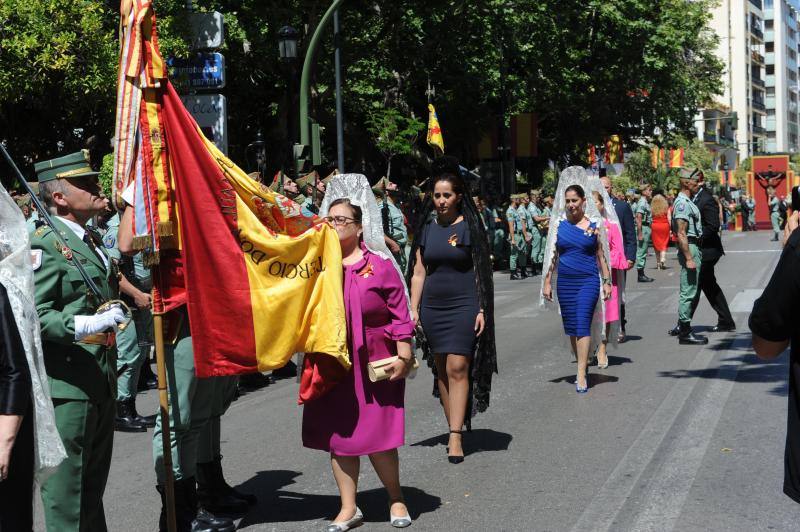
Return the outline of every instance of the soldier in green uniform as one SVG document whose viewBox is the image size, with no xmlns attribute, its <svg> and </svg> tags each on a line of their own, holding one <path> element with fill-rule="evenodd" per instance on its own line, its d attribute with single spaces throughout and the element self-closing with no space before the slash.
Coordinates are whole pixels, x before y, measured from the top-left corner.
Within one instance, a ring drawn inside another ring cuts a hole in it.
<svg viewBox="0 0 800 532">
<path fill-rule="evenodd" d="M 531 240 L 530 229 L 532 225 L 532 219 L 529 218 L 529 214 L 526 206 L 527 194 L 522 193 L 517 194 L 518 202 L 517 212 L 520 220 L 522 235 L 522 243 L 519 251 L 518 260 L 518 266 L 523 279 L 528 277 L 527 268 L 530 251 L 530 242 Z"/>
<path fill-rule="evenodd" d="M 652 189 L 650 185 L 644 185 L 640 191 L 640 197 L 635 207 L 634 211 L 637 239 L 637 243 L 636 266 L 638 274 L 638 282 L 651 282 L 654 280 L 648 277 L 644 272 L 646 264 L 647 253 L 651 242 L 652 213 L 649 201 L 652 196 Z"/>
<path fill-rule="evenodd" d="M 532 237 L 531 242 L 531 260 L 534 275 L 541 270 L 544 257 L 544 250 L 546 238 L 546 231 L 541 230 L 549 220 L 549 216 L 545 216 L 541 201 L 542 201 L 541 194 L 537 189 L 530 192 L 530 202 L 528 206 L 528 210 L 532 220 L 532 226 L 530 232 Z"/>
<path fill-rule="evenodd" d="M 529 208 L 530 204 L 529 193 L 521 193 L 521 206 L 521 211 L 524 215 L 526 234 L 525 233 L 526 247 L 524 255 L 525 264 L 524 271 L 526 275 L 528 274 L 527 267 L 533 264 L 531 258 L 533 242 L 534 222 Z M 535 272 L 531 272 L 531 276 L 535 274 Z"/>
<path fill-rule="evenodd" d="M 402 212 L 394 203 L 389 190 L 390 184 L 389 180 L 384 177 L 376 185 L 371 188 L 379 205 L 381 212 L 385 236 L 389 238 L 391 242 L 387 241 L 387 245 L 400 266 L 402 272 L 405 272 L 407 263 L 406 248 L 408 241 L 408 232 L 405 223 L 405 218 Z"/>
<path fill-rule="evenodd" d="M 117 240 L 119 224 L 119 214 L 115 214 L 108 222 L 108 229 L 102 240 L 106 251 L 121 272 L 120 281 L 120 293 L 127 297 L 127 301 L 133 310 L 134 326 L 127 327 L 116 336 L 117 356 L 117 415 L 115 419 L 115 429 L 124 432 L 144 432 L 146 428 L 155 426 L 155 415 L 139 416 L 136 406 L 136 398 L 140 371 L 149 354 L 149 343 L 145 341 L 152 318 L 150 290 L 152 286 L 149 269 L 144 266 L 141 252 L 132 257 L 122 256 L 117 246 Z"/>
<path fill-rule="evenodd" d="M 194 357 L 187 310 L 184 305 L 167 313 L 164 318 L 165 361 L 169 396 L 169 423 L 172 466 L 175 483 L 175 511 L 178 532 L 189 532 L 195 530 L 229 532 L 235 529 L 232 520 L 215 516 L 198 503 L 197 474 L 198 455 L 201 437 L 211 417 L 216 399 L 217 378 L 197 378 L 194 365 Z M 166 494 L 165 489 L 166 475 L 164 463 L 161 416 L 158 416 L 153 434 L 152 447 L 157 483 L 156 488 L 161 497 L 162 505 L 159 521 L 159 530 L 166 531 Z M 136 254 L 132 244 L 132 189 L 128 188 L 121 197 L 127 204 L 120 221 L 117 245 L 121 253 L 128 255 Z"/>
<path fill-rule="evenodd" d="M 768 203 L 770 215 L 770 219 L 773 232 L 773 236 L 772 241 L 778 241 L 780 237 L 781 231 L 780 224 L 781 226 L 780 201 L 773 186 L 767 190 L 769 197 L 769 203 Z"/>
<path fill-rule="evenodd" d="M 509 264 L 511 276 L 511 280 L 518 280 L 523 278 L 520 272 L 520 264 L 521 260 L 520 256 L 524 249 L 525 243 L 522 229 L 523 223 L 518 211 L 519 203 L 519 198 L 517 194 L 510 195 L 510 204 L 506 211 L 506 218 L 508 226 L 508 239 L 510 247 Z"/>
<path fill-rule="evenodd" d="M 315 171 L 296 180 L 300 193 L 306 197 L 300 206 L 305 210 L 314 214 L 318 213 L 325 191 L 325 183 L 319 179 L 317 172 Z M 314 199 L 314 186 L 315 180 L 317 190 L 315 203 Z"/>
<path fill-rule="evenodd" d="M 681 190 L 674 202 L 672 219 L 673 231 L 677 236 L 678 258 L 681 268 L 677 331 L 680 344 L 697 345 L 703 345 L 708 343 L 708 338 L 694 335 L 691 328 L 691 320 L 693 316 L 693 307 L 692 302 L 698 291 L 700 270 L 702 261 L 702 257 L 699 245 L 699 239 L 702 234 L 701 225 L 701 215 L 699 210 L 692 200 L 699 187 L 698 180 L 700 173 L 699 169 L 682 169 L 680 181 Z"/>
<path fill-rule="evenodd" d="M 68 455 L 57 471 L 42 484 L 41 491 L 47 531 L 107 531 L 103 502 L 103 497 L 112 457 L 116 388 L 116 355 L 113 337 L 119 324 L 127 321 L 123 312 L 117 305 L 102 313 L 95 312 L 103 302 L 118 298 L 117 273 L 98 236 L 85 226 L 89 219 L 103 209 L 105 202 L 95 172 L 90 168 L 88 152 L 84 151 L 35 164 L 35 169 L 40 185 L 40 197 L 53 218 L 54 228 L 41 224 L 32 234 L 31 242 L 36 305 L 41 325 L 42 345 L 58 430 Z M 101 299 L 88 289 L 75 261 L 79 263 L 101 292 Z M 66 245 L 59 242 L 54 231 L 58 231 Z"/>
</svg>

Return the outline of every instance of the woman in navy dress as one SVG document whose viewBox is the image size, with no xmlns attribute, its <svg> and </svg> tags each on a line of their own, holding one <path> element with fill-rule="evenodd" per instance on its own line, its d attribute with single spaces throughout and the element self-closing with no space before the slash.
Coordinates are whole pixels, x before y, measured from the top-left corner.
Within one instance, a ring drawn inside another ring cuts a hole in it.
<svg viewBox="0 0 800 532">
<path fill-rule="evenodd" d="M 485 230 L 475 205 L 468 194 L 456 160 L 450 157 L 442 157 L 435 162 L 430 196 L 423 211 L 422 225 L 416 233 L 409 271 L 412 317 L 422 328 L 427 342 L 423 346 L 427 359 L 433 358 L 437 389 L 450 430 L 448 450 L 450 463 L 463 462 L 461 430 L 465 423 L 469 430 L 472 411 L 483 411 L 488 407 L 492 373 L 497 371 L 492 310 L 493 295 L 491 262 Z"/>
<path fill-rule="evenodd" d="M 609 299 L 611 292 L 611 279 L 604 253 L 598 242 L 600 231 L 596 222 L 592 222 L 585 216 L 586 202 L 584 189 L 575 183 L 565 189 L 565 218 L 560 221 L 558 227 L 555 253 L 544 282 L 542 292 L 545 299 L 552 301 L 552 273 L 557 272 L 557 284 L 556 289 L 565 332 L 570 338 L 572 349 L 576 355 L 578 363 L 578 371 L 576 379 L 576 392 L 585 393 L 589 387 L 586 375 L 591 337 L 591 328 L 593 317 L 601 291 L 601 279 L 600 272 L 602 272 L 602 294 L 603 300 Z"/>
</svg>

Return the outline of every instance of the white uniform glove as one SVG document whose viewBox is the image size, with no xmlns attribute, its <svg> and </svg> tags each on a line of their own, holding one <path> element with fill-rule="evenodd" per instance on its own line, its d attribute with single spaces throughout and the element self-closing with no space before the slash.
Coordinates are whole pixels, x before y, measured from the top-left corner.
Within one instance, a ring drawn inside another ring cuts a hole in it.
<svg viewBox="0 0 800 532">
<path fill-rule="evenodd" d="M 75 326 L 75 340 L 79 341 L 90 335 L 101 333 L 111 329 L 116 332 L 120 323 L 124 323 L 127 319 L 124 313 L 120 307 L 114 306 L 101 313 L 89 316 L 83 315 L 78 315 L 74 316 Z"/>
</svg>

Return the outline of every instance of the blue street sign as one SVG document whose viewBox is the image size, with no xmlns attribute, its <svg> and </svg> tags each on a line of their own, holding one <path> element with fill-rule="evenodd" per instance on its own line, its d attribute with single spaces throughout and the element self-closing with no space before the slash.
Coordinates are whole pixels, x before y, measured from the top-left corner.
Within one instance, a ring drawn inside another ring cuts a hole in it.
<svg viewBox="0 0 800 532">
<path fill-rule="evenodd" d="M 205 53 L 196 54 L 186 59 L 169 58 L 167 62 L 169 70 L 169 76 L 174 85 L 180 90 L 215 89 L 222 89 L 225 85 L 225 65 L 224 56 L 219 52 Z"/>
</svg>

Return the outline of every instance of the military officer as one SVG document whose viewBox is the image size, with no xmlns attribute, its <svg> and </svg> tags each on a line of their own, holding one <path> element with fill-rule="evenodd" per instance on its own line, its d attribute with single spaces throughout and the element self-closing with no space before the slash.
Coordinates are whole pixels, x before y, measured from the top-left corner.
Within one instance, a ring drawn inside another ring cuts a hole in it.
<svg viewBox="0 0 800 532">
<path fill-rule="evenodd" d="M 508 226 L 508 238 L 510 247 L 509 264 L 511 276 L 511 280 L 518 280 L 523 278 L 520 272 L 520 257 L 525 244 L 522 228 L 523 223 L 518 211 L 519 203 L 519 198 L 517 194 L 510 195 L 510 204 L 506 211 L 506 218 Z"/>
<path fill-rule="evenodd" d="M 117 239 L 120 220 L 118 212 L 108 222 L 108 229 L 102 240 L 106 251 L 122 273 L 120 277 L 120 291 L 127 299 L 133 310 L 134 326 L 127 327 L 116 335 L 117 357 L 117 414 L 115 420 L 115 429 L 124 432 L 144 432 L 146 428 L 155 426 L 155 415 L 141 416 L 137 413 L 136 400 L 140 371 L 149 354 L 149 345 L 145 340 L 148 334 L 149 325 L 152 321 L 150 288 L 152 287 L 149 269 L 144 267 L 141 252 L 132 257 L 122 256 L 117 246 Z"/>
<path fill-rule="evenodd" d="M 529 193 L 520 193 L 521 206 L 520 204 L 521 210 L 524 216 L 526 233 L 525 239 L 526 241 L 526 248 L 524 253 L 525 265 L 524 271 L 527 276 L 527 269 L 528 265 L 532 265 L 531 257 L 533 242 L 533 235 L 534 223 L 533 218 L 529 209 L 530 203 Z M 531 275 L 536 274 L 533 271 Z"/>
<path fill-rule="evenodd" d="M 640 197 L 635 207 L 634 211 L 637 239 L 637 245 L 636 266 L 638 274 L 638 282 L 651 282 L 654 280 L 645 274 L 646 259 L 649 246 L 651 242 L 652 213 L 649 201 L 652 196 L 652 189 L 650 185 L 646 184 L 640 189 Z"/>
<path fill-rule="evenodd" d="M 226 532 L 235 530 L 232 520 L 215 516 L 198 503 L 197 480 L 198 451 L 200 444 L 200 437 L 211 416 L 215 399 L 216 378 L 197 378 L 194 365 L 194 356 L 187 311 L 185 305 L 166 313 L 164 326 L 165 358 L 169 397 L 169 427 L 175 494 L 175 512 L 178 532 L 188 532 L 196 530 Z M 153 434 L 152 450 L 157 482 L 156 488 L 161 497 L 162 504 L 159 526 L 160 531 L 167 531 L 164 456 L 163 452 L 161 416 L 158 416 Z M 133 249 L 132 212 L 132 187 L 121 196 L 127 205 L 121 217 L 117 244 L 121 253 L 132 256 L 137 251 Z"/>
<path fill-rule="evenodd" d="M 672 215 L 673 231 L 677 236 L 678 258 L 681 268 L 678 317 L 678 336 L 680 344 L 697 345 L 703 345 L 708 343 L 708 338 L 694 335 L 691 328 L 691 320 L 693 316 L 693 302 L 699 288 L 699 277 L 702 261 L 702 257 L 699 245 L 699 240 L 702 233 L 700 211 L 691 199 L 696 193 L 699 187 L 698 179 L 701 172 L 699 169 L 681 169 L 680 192 L 674 202 Z"/>
<path fill-rule="evenodd" d="M 104 302 L 118 297 L 117 272 L 106 253 L 98 236 L 85 224 L 104 207 L 105 202 L 95 172 L 90 168 L 88 152 L 84 151 L 35 164 L 35 169 L 40 186 L 40 197 L 53 218 L 54 227 L 41 224 L 33 231 L 31 242 L 37 312 L 41 323 L 42 344 L 57 426 L 68 456 L 53 475 L 46 479 L 41 488 L 45 520 L 48 531 L 107 531 L 103 503 L 103 497 L 112 457 L 116 388 L 116 354 L 114 346 L 114 333 L 126 317 L 118 305 L 98 314 L 96 309 Z M 80 264 L 102 294 L 99 298 L 89 290 L 76 264 Z M 61 236 L 65 245 L 58 240 L 55 231 Z"/>
<path fill-rule="evenodd" d="M 395 205 L 390 193 L 389 189 L 391 185 L 388 179 L 383 177 L 372 189 L 381 210 L 385 236 L 388 237 L 387 244 L 390 250 L 400 266 L 402 272 L 405 272 L 407 262 L 406 257 L 406 246 L 408 242 L 408 232 L 405 223 L 405 218 L 401 210 Z"/>
</svg>

